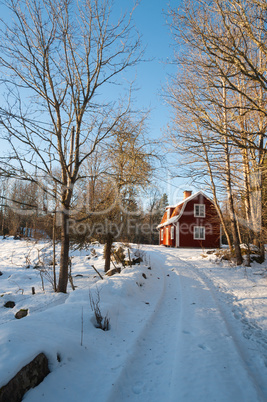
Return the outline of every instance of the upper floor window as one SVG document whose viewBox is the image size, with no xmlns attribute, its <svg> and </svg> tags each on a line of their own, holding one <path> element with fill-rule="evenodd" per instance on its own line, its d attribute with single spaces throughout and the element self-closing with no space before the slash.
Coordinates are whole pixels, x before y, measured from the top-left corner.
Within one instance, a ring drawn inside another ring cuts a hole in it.
<svg viewBox="0 0 267 402">
<path fill-rule="evenodd" d="M 170 219 L 170 208 L 168 208 L 167 211 L 167 219 Z"/>
<path fill-rule="evenodd" d="M 194 204 L 194 217 L 205 217 L 205 205 L 203 204 Z"/>
</svg>

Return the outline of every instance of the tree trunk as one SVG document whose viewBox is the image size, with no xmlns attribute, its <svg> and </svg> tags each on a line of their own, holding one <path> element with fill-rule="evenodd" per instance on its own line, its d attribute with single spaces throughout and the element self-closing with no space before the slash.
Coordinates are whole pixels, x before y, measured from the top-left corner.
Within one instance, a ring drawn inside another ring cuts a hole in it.
<svg viewBox="0 0 267 402">
<path fill-rule="evenodd" d="M 55 211 L 53 218 L 53 230 L 52 234 L 53 250 L 53 275 L 54 289 L 55 293 L 57 291 L 56 280 L 56 249 L 55 245 L 56 241 L 55 235 L 56 219 L 56 213 Z"/>
<path fill-rule="evenodd" d="M 228 230 L 226 226 L 224 217 L 220 207 L 219 204 L 217 197 L 216 187 L 214 179 L 214 175 L 211 167 L 210 160 L 206 145 L 201 134 L 200 135 L 202 148 L 203 148 L 205 156 L 205 160 L 207 167 L 210 179 L 211 185 L 211 189 L 212 191 L 214 204 L 217 212 L 225 235 L 229 246 L 230 252 L 233 253 L 233 249 L 231 243 L 230 236 L 228 232 Z M 220 241 L 221 243 L 221 238 Z"/>
<path fill-rule="evenodd" d="M 252 206 L 251 211 L 253 231 L 254 237 L 253 242 L 259 249 L 260 258 L 260 262 L 264 262 L 265 258 L 264 237 L 263 218 L 262 214 L 263 210 L 263 184 L 264 182 L 262 178 L 262 173 L 260 172 L 254 174 L 254 178 L 255 184 L 254 182 L 253 190 L 251 193 L 251 202 Z"/>
<path fill-rule="evenodd" d="M 228 202 L 230 218 L 233 240 L 235 250 L 236 264 L 241 265 L 243 261 L 240 246 L 239 238 L 238 233 L 237 220 L 234 207 L 232 184 L 231 170 L 230 155 L 228 135 L 228 130 L 227 107 L 227 95 L 225 81 L 223 78 L 222 82 L 223 88 L 222 96 L 223 104 L 223 115 L 224 139 L 225 165 L 226 177 L 226 185 L 228 198 Z"/>
<path fill-rule="evenodd" d="M 113 237 L 111 233 L 108 233 L 107 236 L 105 247 L 105 262 L 104 271 L 107 272 L 110 268 L 111 256 L 111 252 L 113 240 Z"/>
<path fill-rule="evenodd" d="M 225 141 L 225 150 L 226 172 L 226 183 L 228 198 L 229 213 L 230 215 L 231 228 L 233 239 L 233 243 L 235 250 L 236 263 L 237 265 L 241 265 L 243 261 L 240 246 L 236 216 L 234 206 L 233 196 L 232 189 L 231 177 L 230 162 L 229 157 L 228 140 L 226 136 Z"/>
<path fill-rule="evenodd" d="M 69 210 L 64 209 L 61 213 L 61 220 L 62 218 L 61 227 L 61 246 L 60 263 L 59 282 L 58 280 L 57 292 L 67 293 L 68 274 L 69 252 L 69 224 L 68 226 L 69 220 Z"/>
<path fill-rule="evenodd" d="M 252 220 L 251 201 L 251 194 L 250 177 L 251 173 L 249 164 L 248 151 L 246 147 L 245 147 L 242 153 L 242 160 L 243 168 L 245 197 L 244 198 L 245 214 L 247 225 L 247 238 L 245 242 L 250 243 L 253 236 Z"/>
</svg>

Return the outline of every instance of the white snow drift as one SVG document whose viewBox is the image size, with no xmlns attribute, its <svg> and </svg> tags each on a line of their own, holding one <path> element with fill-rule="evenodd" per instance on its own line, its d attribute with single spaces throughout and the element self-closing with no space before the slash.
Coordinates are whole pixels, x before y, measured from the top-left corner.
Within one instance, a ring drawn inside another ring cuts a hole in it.
<svg viewBox="0 0 267 402">
<path fill-rule="evenodd" d="M 212 254 L 203 259 L 203 251 L 187 249 L 173 249 L 154 246 L 142 246 L 142 252 L 146 253 L 142 264 L 124 268 L 121 273 L 101 280 L 94 270 L 92 264 L 103 274 L 102 246 L 94 245 L 95 253 L 91 254 L 90 250 L 72 251 L 72 273 L 76 290 L 65 294 L 54 293 L 48 276 L 41 272 L 42 266 L 48 267 L 51 259 L 51 249 L 48 244 L 5 239 L 0 241 L 0 354 L 0 387 L 8 382 L 19 370 L 42 351 L 48 356 L 51 372 L 40 385 L 25 394 L 23 401 L 72 402 L 76 400 L 83 402 L 126 401 L 144 401 L 148 402 L 179 401 L 267 401 L 267 276 L 266 265 L 253 264 L 251 268 L 235 267 L 215 262 Z M 94 299 L 100 294 L 100 311 L 110 319 L 110 331 L 103 331 L 95 327 L 94 314 L 90 306 L 89 291 Z M 22 308 L 28 310 L 28 316 L 19 320 L 15 319 L 14 314 Z M 15 308 L 4 308 L 6 301 L 16 302 Z M 32 296 L 32 286 L 37 294 Z"/>
</svg>

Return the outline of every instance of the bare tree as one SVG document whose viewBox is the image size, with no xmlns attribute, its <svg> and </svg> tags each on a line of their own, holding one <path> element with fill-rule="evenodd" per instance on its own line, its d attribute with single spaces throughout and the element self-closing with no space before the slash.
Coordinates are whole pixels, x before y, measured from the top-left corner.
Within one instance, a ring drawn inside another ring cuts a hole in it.
<svg viewBox="0 0 267 402">
<path fill-rule="evenodd" d="M 226 97 L 223 89 L 223 85 L 218 86 L 219 89 L 213 94 L 206 89 L 209 83 L 206 70 L 204 71 L 205 77 L 199 78 L 199 68 L 196 72 L 193 64 L 181 77 L 176 77 L 168 89 L 167 98 L 168 102 L 172 105 L 174 112 L 173 123 L 171 126 L 171 148 L 180 154 L 179 165 L 183 166 L 185 175 L 190 177 L 196 182 L 209 187 L 229 245 L 232 251 L 230 236 L 220 207 L 219 198 L 219 193 L 227 191 L 228 195 L 229 207 L 231 211 L 232 233 L 234 240 L 235 249 L 239 251 L 237 260 L 239 264 L 243 261 L 240 253 L 236 220 L 233 202 L 233 182 L 231 165 L 232 163 L 232 153 L 229 144 L 227 121 L 226 119 L 227 115 L 225 107 L 218 110 L 215 103 L 219 98 Z M 217 126 L 217 129 L 206 129 L 207 125 Z"/>
<path fill-rule="evenodd" d="M 115 239 L 119 240 L 128 241 L 134 237 L 130 230 L 134 230 L 135 221 L 140 214 L 137 202 L 138 193 L 149 183 L 151 174 L 153 153 L 149 147 L 149 143 L 146 137 L 146 115 L 140 113 L 133 115 L 125 115 L 117 126 L 112 132 L 112 138 L 104 145 L 100 143 L 97 152 L 98 157 L 96 161 L 93 155 L 93 160 L 91 164 L 83 169 L 83 174 L 85 178 L 84 188 L 80 195 L 88 193 L 88 200 L 87 204 L 89 208 L 81 210 L 77 217 L 77 221 L 91 223 L 91 227 L 95 228 L 90 235 L 105 243 L 105 271 L 109 271 L 112 244 Z M 86 237 L 88 241 L 88 233 L 83 233 L 82 236 L 76 236 L 76 241 L 86 242 Z"/>
<path fill-rule="evenodd" d="M 8 10 L 10 17 L 8 21 L 1 20 L 0 66 L 2 78 L 2 88 L 5 88 L 5 99 L 0 107 L 1 122 L 10 151 L 8 158 L 1 158 L 2 170 L 14 172 L 21 177 L 35 181 L 34 175 L 37 171 L 38 185 L 48 176 L 46 190 L 52 197 L 56 186 L 60 204 L 61 224 L 61 249 L 59 278 L 57 292 L 66 292 L 68 279 L 69 239 L 68 222 L 75 185 L 80 180 L 79 171 L 84 162 L 95 150 L 97 145 L 109 137 L 128 107 L 123 108 L 113 102 L 110 92 L 106 92 L 105 100 L 102 104 L 98 96 L 100 88 L 108 90 L 109 85 L 118 83 L 117 77 L 125 70 L 138 62 L 141 56 L 140 41 L 132 26 L 132 11 L 116 20 L 109 0 L 85 0 L 78 2 L 71 0 L 6 0 L 4 3 Z M 54 173 L 57 168 L 59 175 Z"/>
<path fill-rule="evenodd" d="M 266 109 L 267 104 L 266 81 L 263 67 L 266 63 L 266 27 L 265 20 L 266 2 L 254 0 L 234 0 L 192 1 L 188 0 L 182 10 L 171 9 L 172 27 L 175 38 L 180 46 L 176 55 L 176 61 L 179 67 L 179 72 L 171 84 L 177 89 L 169 89 L 169 100 L 177 110 L 176 117 L 181 111 L 183 118 L 178 117 L 180 124 L 175 131 L 180 132 L 182 124 L 184 134 L 189 124 L 191 129 L 188 134 L 193 132 L 192 148 L 187 148 L 187 153 L 193 155 L 194 166 L 199 168 L 195 176 L 200 176 L 209 172 L 212 187 L 220 185 L 222 179 L 228 194 L 228 204 L 232 225 L 232 234 L 239 264 L 242 260 L 239 250 L 238 225 L 234 202 L 234 195 L 242 183 L 246 201 L 246 225 L 251 227 L 255 237 L 259 237 L 262 226 L 259 216 L 254 216 L 253 199 L 259 193 L 257 209 L 262 209 L 261 194 L 261 181 L 263 165 L 266 154 Z M 243 166 L 243 178 L 241 178 L 239 166 Z M 206 167 L 201 164 L 200 160 L 205 161 Z M 256 179 L 252 187 L 252 176 Z M 185 148 L 180 143 L 178 148 Z M 190 118 L 193 123 L 188 124 Z M 178 141 L 181 136 L 179 132 Z"/>
<path fill-rule="evenodd" d="M 151 172 L 151 162 L 152 154 L 147 147 L 148 145 L 145 134 L 146 130 L 145 126 L 146 114 L 138 119 L 122 119 L 121 123 L 114 131 L 114 137 L 112 142 L 109 147 L 107 155 L 110 165 L 108 172 L 112 177 L 116 186 L 118 193 L 118 202 L 117 209 L 113 210 L 109 220 L 114 223 L 121 226 L 120 236 L 128 241 L 131 238 L 130 227 L 133 227 L 137 216 L 141 214 L 136 201 L 137 193 L 149 183 Z M 110 270 L 110 255 L 112 244 L 114 237 L 110 231 L 106 235 L 106 250 L 105 271 Z"/>
</svg>

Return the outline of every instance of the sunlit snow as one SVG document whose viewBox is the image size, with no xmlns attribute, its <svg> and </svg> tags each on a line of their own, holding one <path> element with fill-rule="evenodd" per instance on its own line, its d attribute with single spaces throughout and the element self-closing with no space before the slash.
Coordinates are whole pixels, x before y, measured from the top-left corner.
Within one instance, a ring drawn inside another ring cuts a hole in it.
<svg viewBox="0 0 267 402">
<path fill-rule="evenodd" d="M 251 268 L 230 266 L 228 262 L 216 262 L 213 254 L 203 255 L 203 250 L 165 248 L 157 246 L 142 246 L 132 245 L 132 253 L 137 249 L 143 253 L 143 262 L 139 265 L 124 268 L 121 273 L 101 280 L 92 265 L 104 276 L 103 247 L 94 244 L 95 254 L 91 255 L 91 249 L 72 252 L 72 272 L 75 291 L 68 284 L 68 294 L 54 293 L 50 279 L 42 270 L 42 264 L 47 268 L 51 261 L 51 248 L 46 242 L 17 241 L 10 239 L 0 240 L 0 352 L 0 387 L 6 384 L 19 370 L 39 353 L 44 352 L 48 358 L 51 372 L 40 385 L 24 394 L 23 402 L 45 401 L 53 402 L 64 401 L 95 402 L 142 401 L 146 402 L 181 401 L 199 402 L 220 401 L 267 401 L 267 264 L 252 264 Z M 99 292 L 101 313 L 110 319 L 110 330 L 103 331 L 95 327 L 94 314 L 90 306 L 89 291 L 95 299 Z M 28 316 L 19 320 L 14 317 L 19 309 L 28 309 Z M 12 308 L 3 307 L 7 301 L 14 301 L 16 305 Z M 33 296 L 32 287 L 36 290 Z"/>
</svg>

